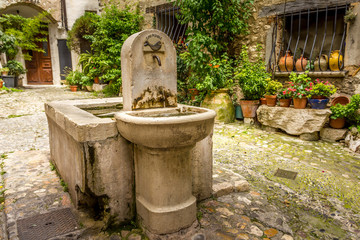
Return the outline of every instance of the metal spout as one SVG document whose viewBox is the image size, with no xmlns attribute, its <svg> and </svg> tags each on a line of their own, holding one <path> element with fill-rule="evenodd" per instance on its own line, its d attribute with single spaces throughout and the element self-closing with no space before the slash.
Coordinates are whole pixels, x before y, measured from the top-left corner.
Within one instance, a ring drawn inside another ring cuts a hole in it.
<svg viewBox="0 0 360 240">
<path fill-rule="evenodd" d="M 161 66 L 161 61 L 159 57 L 160 56 L 154 55 L 153 54 L 153 59 L 156 59 L 157 61 L 159 66 Z"/>
</svg>

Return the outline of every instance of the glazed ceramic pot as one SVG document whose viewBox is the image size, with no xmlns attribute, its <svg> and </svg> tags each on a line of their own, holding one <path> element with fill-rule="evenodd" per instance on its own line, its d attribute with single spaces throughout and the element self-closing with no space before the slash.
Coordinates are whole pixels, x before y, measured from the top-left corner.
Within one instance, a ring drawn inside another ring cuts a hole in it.
<svg viewBox="0 0 360 240">
<path fill-rule="evenodd" d="M 289 107 L 291 103 L 292 99 L 279 99 L 279 103 L 280 107 Z"/>
<path fill-rule="evenodd" d="M 259 106 L 259 100 L 241 100 L 240 103 L 244 118 L 252 118 L 256 117 L 256 111 Z"/>
<path fill-rule="evenodd" d="M 327 104 L 329 101 L 329 99 L 315 99 L 313 98 L 308 100 L 310 105 L 312 109 L 325 109 L 327 105 Z"/>
<path fill-rule="evenodd" d="M 276 104 L 277 100 L 277 96 L 275 95 L 265 95 L 266 101 L 267 106 L 274 107 Z"/>
<path fill-rule="evenodd" d="M 293 98 L 293 104 L 295 109 L 305 109 L 307 104 L 307 98 Z"/>
<path fill-rule="evenodd" d="M 293 56 L 290 55 L 290 51 L 287 51 L 285 55 L 286 56 L 281 57 L 279 61 L 279 65 L 280 71 L 284 72 L 288 72 L 293 70 L 294 66 L 293 60 Z"/>
<path fill-rule="evenodd" d="M 301 56 L 296 62 L 296 66 L 295 64 L 296 70 L 296 71 L 301 72 L 306 70 L 306 66 L 308 61 L 306 60 L 308 59 L 304 58 L 301 54 Z"/>
<path fill-rule="evenodd" d="M 243 115 L 242 110 L 240 105 L 235 105 L 235 118 L 237 119 L 241 119 L 239 120 L 243 119 Z"/>
<path fill-rule="evenodd" d="M 235 118 L 235 108 L 229 94 L 229 90 L 227 89 L 219 89 L 214 91 L 213 92 L 212 90 L 210 94 L 207 94 L 205 98 L 201 104 L 201 108 L 202 107 L 214 110 L 216 113 L 216 120 L 221 122 L 228 123 L 234 122 Z"/>
<path fill-rule="evenodd" d="M 329 61 L 329 66 L 331 71 L 339 71 L 343 64 L 343 57 L 344 56 L 340 55 L 339 50 L 335 50 L 331 53 Z"/>
<path fill-rule="evenodd" d="M 314 70 L 317 71 L 326 71 L 328 68 L 328 56 L 324 54 L 320 55 L 322 56 L 316 58 L 314 62 Z"/>
</svg>

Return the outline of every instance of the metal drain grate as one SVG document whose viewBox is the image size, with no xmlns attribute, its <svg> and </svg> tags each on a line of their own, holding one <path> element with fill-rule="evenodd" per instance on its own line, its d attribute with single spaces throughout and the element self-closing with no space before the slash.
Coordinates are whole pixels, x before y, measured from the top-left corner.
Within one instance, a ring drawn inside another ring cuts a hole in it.
<svg viewBox="0 0 360 240">
<path fill-rule="evenodd" d="M 283 178 L 292 179 L 290 180 L 295 180 L 295 177 L 296 179 L 298 173 L 296 172 L 280 169 L 278 168 L 275 174 L 273 175 L 275 176 Z"/>
<path fill-rule="evenodd" d="M 17 225 L 18 236 L 20 240 L 44 240 L 74 231 L 78 229 L 77 223 L 72 213 L 69 208 L 62 209 L 43 214 L 41 214 L 27 218 L 18 220 Z"/>
</svg>

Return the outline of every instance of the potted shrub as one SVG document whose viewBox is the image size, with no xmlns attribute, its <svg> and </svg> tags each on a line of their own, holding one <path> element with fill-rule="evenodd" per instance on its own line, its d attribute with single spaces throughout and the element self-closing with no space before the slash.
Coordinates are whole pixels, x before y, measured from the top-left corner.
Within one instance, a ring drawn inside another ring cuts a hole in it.
<svg viewBox="0 0 360 240">
<path fill-rule="evenodd" d="M 26 69 L 24 69 L 21 63 L 15 60 L 9 60 L 6 65 L 6 66 L 9 70 L 9 75 L 15 75 L 13 76 L 17 77 L 22 74 L 24 74 L 26 73 Z"/>
<path fill-rule="evenodd" d="M 307 72 L 301 74 L 297 74 L 294 72 L 291 73 L 289 77 L 290 81 L 289 83 L 290 87 L 288 89 L 291 93 L 291 95 L 293 99 L 294 108 L 297 109 L 302 109 L 306 108 L 307 102 L 307 98 L 309 94 L 310 88 L 311 78 L 307 75 L 309 71 L 305 71 Z"/>
<path fill-rule="evenodd" d="M 277 95 L 279 91 L 283 86 L 280 82 L 273 80 L 269 80 L 266 87 L 265 99 L 266 97 L 266 102 L 267 106 L 275 107 L 277 99 Z"/>
<path fill-rule="evenodd" d="M 241 63 L 236 70 L 235 78 L 238 82 L 239 86 L 242 90 L 244 96 L 244 100 L 240 100 L 240 104 L 242 109 L 243 115 L 246 118 L 252 118 L 256 116 L 256 111 L 259 105 L 259 99 L 264 95 L 268 80 L 270 80 L 270 74 L 266 70 L 265 65 L 260 55 L 261 46 L 258 46 L 258 55 L 257 59 L 254 63 L 249 60 L 247 48 L 246 46 L 243 46 L 240 56 Z"/>
<path fill-rule="evenodd" d="M 360 116 L 359 112 L 360 104 L 360 95 L 356 94 L 351 97 L 351 99 L 350 103 L 346 105 L 336 104 L 335 106 L 331 106 L 330 109 L 332 113 L 330 121 L 330 126 L 334 128 L 343 128 L 345 124 L 345 120 L 347 119 L 350 123 L 351 124 L 358 124 L 360 121 Z"/>
<path fill-rule="evenodd" d="M 280 107 L 289 107 L 291 103 L 292 97 L 291 91 L 287 88 L 283 88 L 278 94 L 277 97 L 279 100 Z"/>
<path fill-rule="evenodd" d="M 3 76 L 7 76 L 9 71 L 9 68 L 5 67 L 1 68 L 0 69 L 1 75 Z"/>
<path fill-rule="evenodd" d="M 309 95 L 310 97 L 309 102 L 312 108 L 315 109 L 325 109 L 327 104 L 329 101 L 329 97 L 335 93 L 337 89 L 336 89 L 334 85 L 330 84 L 327 80 L 326 82 L 318 80 L 317 78 L 315 82 L 310 83 L 310 88 Z"/>
<path fill-rule="evenodd" d="M 82 73 L 76 70 L 77 71 L 71 71 L 66 77 L 66 82 L 68 86 L 69 84 L 71 92 L 76 92 L 78 87 L 81 83 Z"/>
<path fill-rule="evenodd" d="M 216 119 L 222 122 L 229 123 L 235 121 L 235 109 L 229 94 L 229 92 L 233 85 L 233 61 L 228 58 L 227 54 L 223 54 L 220 58 L 214 57 L 207 66 L 203 67 L 206 72 L 205 78 L 201 81 L 197 81 L 196 85 L 196 89 L 200 92 L 206 92 L 206 95 L 204 99 L 201 104 L 201 106 L 207 108 L 215 110 L 217 114 Z"/>
</svg>

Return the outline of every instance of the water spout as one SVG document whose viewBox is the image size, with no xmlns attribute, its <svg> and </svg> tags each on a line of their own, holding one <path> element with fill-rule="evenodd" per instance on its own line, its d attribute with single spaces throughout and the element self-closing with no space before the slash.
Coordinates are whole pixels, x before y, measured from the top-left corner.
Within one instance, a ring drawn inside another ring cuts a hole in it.
<svg viewBox="0 0 360 240">
<path fill-rule="evenodd" d="M 161 61 L 159 57 L 160 56 L 154 55 L 153 54 L 153 59 L 156 59 L 157 61 L 159 66 L 161 66 Z"/>
</svg>

